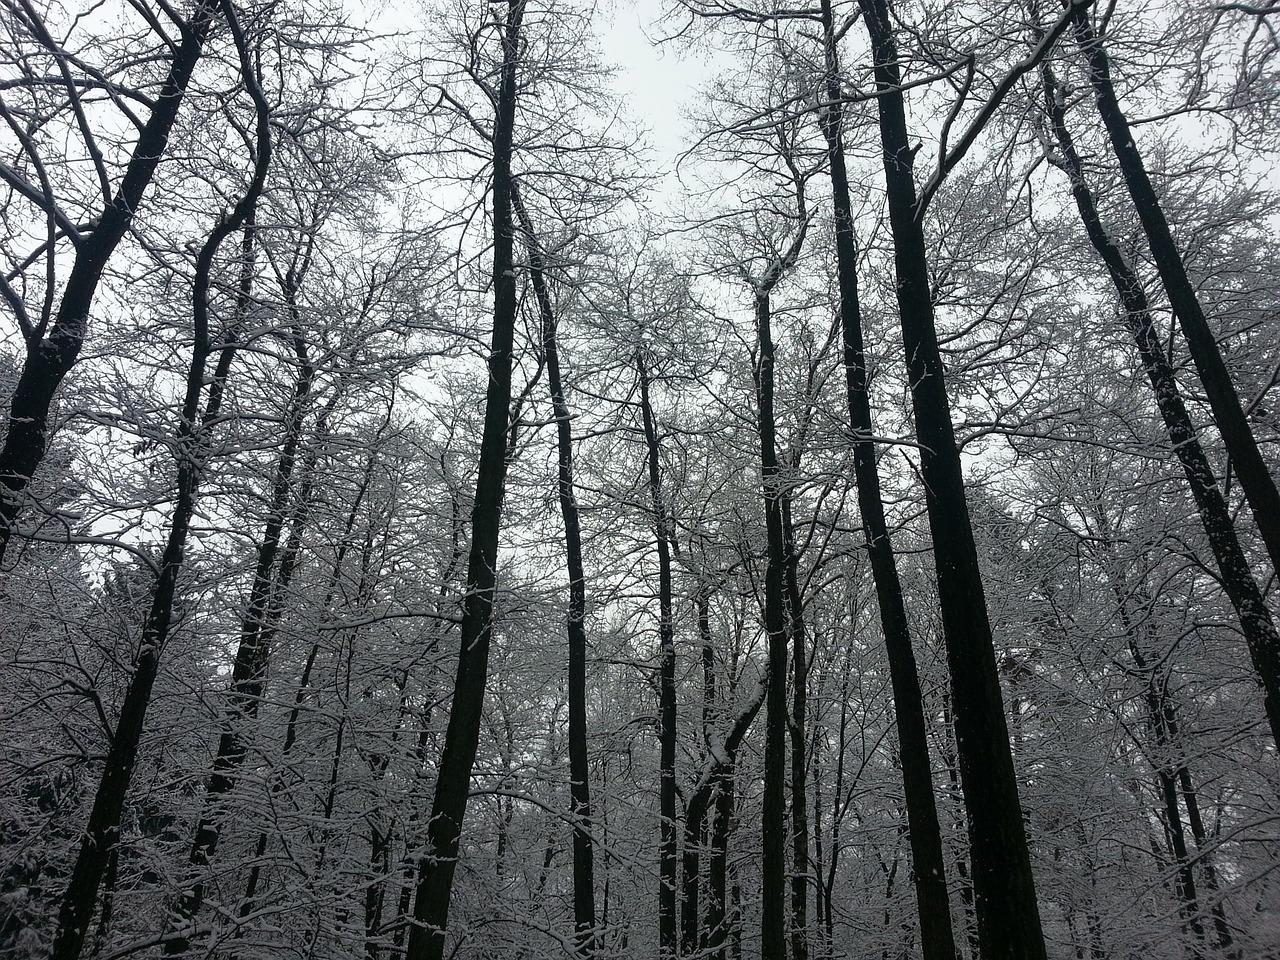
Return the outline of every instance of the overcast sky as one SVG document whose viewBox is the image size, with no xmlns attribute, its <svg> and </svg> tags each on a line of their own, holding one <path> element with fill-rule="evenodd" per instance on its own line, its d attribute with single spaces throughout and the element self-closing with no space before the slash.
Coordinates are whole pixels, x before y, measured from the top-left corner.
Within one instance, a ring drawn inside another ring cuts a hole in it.
<svg viewBox="0 0 1280 960">
<path fill-rule="evenodd" d="M 602 3 L 598 18 L 603 60 L 620 68 L 615 84 L 628 103 L 630 115 L 649 129 L 651 145 L 665 164 L 671 161 L 680 150 L 688 145 L 683 108 L 691 101 L 698 86 L 709 79 L 711 71 L 703 51 L 688 51 L 687 45 L 676 42 L 655 43 L 671 32 L 674 23 L 658 24 L 665 5 L 669 10 L 672 5 L 661 0 L 614 1 Z"/>
</svg>

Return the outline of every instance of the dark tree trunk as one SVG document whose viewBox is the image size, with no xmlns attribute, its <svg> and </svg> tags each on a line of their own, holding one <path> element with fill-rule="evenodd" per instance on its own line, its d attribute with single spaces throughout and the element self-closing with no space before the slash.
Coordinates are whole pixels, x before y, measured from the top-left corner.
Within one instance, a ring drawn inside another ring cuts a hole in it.
<svg viewBox="0 0 1280 960">
<path fill-rule="evenodd" d="M 887 651 L 901 761 L 923 955 L 926 960 L 954 960 L 957 954 L 950 915 L 941 832 L 935 802 L 923 704 L 900 580 L 883 506 L 875 450 L 858 283 L 858 253 L 842 137 L 843 111 L 831 0 L 822 0 L 827 69 L 827 95 L 831 103 L 822 125 L 827 144 L 834 205 L 837 265 L 849 425 L 854 439 L 854 471 L 859 507 Z"/>
<path fill-rule="evenodd" d="M 114 915 L 114 903 L 119 873 L 120 845 L 116 844 L 110 852 L 102 881 L 101 904 L 94 945 L 89 956 L 97 956 L 106 948 Z"/>
<path fill-rule="evenodd" d="M 815 953 L 825 958 L 830 957 L 832 952 L 832 943 L 826 936 L 828 909 L 830 905 L 825 896 L 825 842 L 823 832 L 823 814 L 824 804 L 822 770 L 816 755 L 813 759 L 812 783 L 813 787 L 812 818 L 813 832 L 813 855 L 811 864 L 812 878 L 815 890 L 814 901 L 814 928 L 819 948 L 813 948 Z"/>
<path fill-rule="evenodd" d="M 659 859 L 659 953 L 664 960 L 676 957 L 678 952 L 677 914 L 678 860 L 678 833 L 675 764 L 677 746 L 673 601 L 670 524 L 661 487 L 658 435 L 650 398 L 650 377 L 642 356 L 637 354 L 636 362 L 641 395 L 641 409 L 647 448 L 648 480 L 654 511 L 655 538 L 659 564 L 659 630 L 660 652 L 659 686 L 660 810 L 661 825 Z"/>
<path fill-rule="evenodd" d="M 375 822 L 370 824 L 370 854 L 369 867 L 371 876 L 381 878 L 378 882 L 369 884 L 365 893 L 365 956 L 371 960 L 376 960 L 381 950 L 380 937 L 388 879 L 391 874 L 391 849 L 393 837 L 389 829 L 384 829 Z"/>
<path fill-rule="evenodd" d="M 284 445 L 277 462 L 263 538 L 258 549 L 254 575 L 233 666 L 229 701 L 212 773 L 206 786 L 204 808 L 187 861 L 196 873 L 173 908 L 179 924 L 184 925 L 196 917 L 203 902 L 206 880 L 204 874 L 216 851 L 222 828 L 221 802 L 237 783 L 237 772 L 247 752 L 244 743 L 245 728 L 256 719 L 263 692 L 270 653 L 268 607 L 277 580 L 275 566 L 289 512 L 291 486 L 306 409 L 315 373 L 307 354 L 307 346 L 299 328 L 295 325 L 292 338 L 298 369 L 286 416 Z M 165 942 L 166 955 L 181 955 L 189 948 L 189 937 L 176 937 Z M 286 290 L 286 300 L 292 303 L 296 290 Z"/>
<path fill-rule="evenodd" d="M 687 803 L 681 874 L 681 956 L 689 956 L 705 945 L 706 938 L 703 925 L 703 909 L 701 900 L 702 858 L 709 836 L 707 803 L 695 808 L 696 796 Z M 716 693 L 716 663 L 710 623 L 710 589 L 699 587 L 694 599 L 701 650 L 703 685 L 702 727 L 705 744 L 704 761 L 711 754 Z"/>
<path fill-rule="evenodd" d="M 708 841 L 707 807 L 705 803 L 696 808 L 691 804 L 687 804 L 684 831 L 684 841 L 682 854 L 680 912 L 680 955 L 687 958 L 699 950 L 702 926 L 701 879 L 701 853 Z"/>
<path fill-rule="evenodd" d="M 684 896 L 682 926 L 683 936 L 682 949 L 687 956 L 702 947 L 714 950 L 722 949 L 724 940 L 726 867 L 728 833 L 733 810 L 733 778 L 738 750 L 764 702 L 768 685 L 766 681 L 737 717 L 722 744 L 710 750 L 707 765 L 689 796 L 686 808 Z M 710 848 L 708 858 L 708 900 L 705 936 L 699 932 L 700 906 L 698 884 L 699 858 L 688 853 L 691 846 L 697 847 L 710 832 Z M 709 815 L 712 822 L 707 830 Z"/>
<path fill-rule="evenodd" d="M 894 248 L 898 299 L 927 511 L 929 516 L 955 712 L 959 760 L 969 827 L 979 934 L 985 960 L 1044 960 L 1046 954 L 982 582 L 934 320 L 923 228 L 916 216 L 916 192 L 912 169 L 915 152 L 909 138 L 893 22 L 886 0 L 858 0 L 871 41 L 889 209 Z"/>
<path fill-rule="evenodd" d="M 521 35 L 524 0 L 510 2 L 502 35 L 503 53 L 493 135 L 493 169 L 492 182 L 494 255 L 492 277 L 495 301 L 488 382 L 461 628 L 461 640 L 456 679 L 428 829 L 428 848 L 420 863 L 414 910 L 415 923 L 410 932 L 405 960 L 442 960 L 451 892 L 473 767 L 478 746 L 491 634 L 500 522 L 507 465 L 506 437 L 510 412 L 514 333 L 517 314 L 517 289 L 513 255 L 514 235 L 512 208 L 512 146 L 518 86 L 517 72 L 523 47 Z"/>
<path fill-rule="evenodd" d="M 176 500 L 134 666 L 82 842 L 60 909 L 50 956 L 55 960 L 78 960 L 94 911 L 102 876 L 112 849 L 119 842 L 120 821 L 163 649 L 172 625 L 177 581 L 183 565 L 188 534 L 195 509 L 207 451 L 209 426 L 218 417 L 222 392 L 212 388 L 202 417 L 200 408 L 211 341 L 209 331 L 209 292 L 214 261 L 221 244 L 241 227 L 251 215 L 262 192 L 271 157 L 268 104 L 258 86 L 242 32 L 231 6 L 226 6 L 226 16 L 240 54 L 242 79 L 257 108 L 257 149 L 251 182 L 231 213 L 220 219 L 196 257 L 192 291 L 193 343 L 179 423 L 173 441 L 177 469 Z M 219 370 L 225 372 L 233 346 L 227 346 Z"/>
<path fill-rule="evenodd" d="M 1064 98 L 1048 66 L 1042 68 L 1044 96 L 1059 151 L 1056 161 L 1069 176 L 1077 209 L 1093 247 L 1103 261 L 1124 308 L 1126 324 L 1140 355 L 1171 445 L 1180 461 L 1218 567 L 1221 583 L 1237 613 L 1255 671 L 1264 689 L 1264 704 L 1273 737 L 1280 745 L 1280 641 L 1269 611 L 1242 548 L 1226 501 L 1219 489 L 1211 465 L 1198 440 L 1172 368 L 1153 324 L 1142 283 L 1104 228 L 1066 122 Z"/>
<path fill-rule="evenodd" d="M 585 628 L 586 593 L 579 512 L 574 488 L 572 420 L 566 400 L 560 367 L 557 337 L 557 322 L 546 281 L 545 260 L 532 225 L 517 190 L 513 189 L 513 206 L 526 238 L 531 278 L 541 319 L 544 356 L 557 432 L 558 468 L 558 495 L 565 532 L 569 601 L 567 620 L 568 648 L 568 674 L 567 693 L 569 717 L 568 739 L 571 809 L 573 825 L 573 895 L 577 954 L 585 960 L 596 952 L 595 931 L 596 926 L 587 741 L 586 694 L 587 638 Z"/>
<path fill-rule="evenodd" d="M 1204 957 L 1205 933 L 1201 919 L 1197 891 L 1186 842 L 1185 831 L 1179 809 L 1176 779 L 1168 768 L 1162 767 L 1157 772 L 1157 784 L 1163 805 L 1164 821 L 1168 845 L 1177 869 L 1175 888 L 1180 900 L 1180 910 L 1187 925 L 1194 937 L 1193 954 L 1198 958 Z"/>
<path fill-rule="evenodd" d="M 1219 885 L 1213 851 L 1207 847 L 1207 836 L 1199 806 L 1198 796 L 1187 762 L 1183 758 L 1178 765 L 1177 775 L 1189 823 L 1196 846 L 1196 858 L 1200 864 L 1207 898 L 1212 900 L 1210 908 L 1219 947 L 1224 951 L 1230 950 L 1235 942 L 1222 902 L 1218 897 Z M 1172 705 L 1166 703 L 1166 725 L 1174 742 L 1178 742 L 1176 715 Z"/>
<path fill-rule="evenodd" d="M 761 455 L 761 470 L 766 529 L 765 622 L 768 639 L 769 676 L 767 685 L 764 771 L 762 885 L 762 960 L 787 960 L 786 768 L 788 635 L 785 585 L 786 561 L 781 505 L 782 478 L 776 452 L 774 408 L 774 346 L 772 341 L 770 292 L 757 286 L 754 303 L 759 355 L 755 372 Z"/>
<path fill-rule="evenodd" d="M 1075 7 L 1072 18 L 1077 43 L 1085 58 L 1097 106 L 1131 198 L 1148 241 L 1155 265 L 1181 328 L 1220 433 L 1265 544 L 1274 570 L 1280 574 L 1280 493 L 1262 457 L 1217 342 L 1190 278 L 1112 83 L 1109 58 L 1090 21 L 1088 10 L 1083 5 Z M 1280 736 L 1280 703 L 1268 703 L 1274 733 Z M 1280 692 L 1268 686 L 1269 698 Z"/>
<path fill-rule="evenodd" d="M 53 398 L 61 382 L 75 364 L 88 331 L 89 314 L 104 268 L 128 229 L 161 160 L 187 88 L 222 0 L 199 0 L 189 20 L 181 25 L 181 34 L 153 110 L 139 134 L 118 189 L 92 229 L 82 237 L 51 328 L 41 325 L 27 335 L 25 360 L 11 403 L 8 429 L 0 456 L 0 559 L 1 563 L 22 507 L 22 496 L 45 454 L 48 440 L 48 419 Z"/>
<path fill-rule="evenodd" d="M 754 370 L 760 450 L 761 489 L 766 527 L 764 602 L 764 617 L 768 646 L 768 666 L 765 707 L 766 719 L 762 813 L 761 918 L 761 960 L 786 960 L 789 940 L 787 918 L 787 742 L 789 723 L 787 696 L 787 660 L 791 630 L 802 623 L 798 584 L 792 597 L 788 591 L 789 554 L 785 515 L 788 493 L 777 451 L 775 401 L 775 346 L 772 333 L 771 293 L 778 283 L 793 268 L 803 247 L 809 223 L 803 178 L 792 164 L 795 231 L 787 248 L 771 257 L 760 276 L 747 279 L 752 289 L 757 348 Z M 804 901 L 804 887 L 798 893 Z M 807 860 L 807 835 L 804 854 Z"/>
<path fill-rule="evenodd" d="M 790 738 L 792 853 L 791 894 L 791 942 L 792 960 L 808 960 L 808 896 L 810 880 L 807 780 L 808 747 L 806 721 L 808 675 L 807 636 L 805 628 L 803 598 L 799 583 L 798 558 L 791 514 L 791 495 L 784 491 L 781 501 L 784 540 L 786 596 L 792 651 L 792 701 L 789 725 Z"/>
<path fill-rule="evenodd" d="M 726 960 L 726 943 L 731 940 L 736 944 L 740 928 L 740 920 L 737 907 L 738 899 L 729 885 L 728 846 L 735 810 L 735 784 L 733 768 L 728 768 L 720 777 L 715 794 L 714 815 L 708 860 L 708 898 L 706 947 L 708 956 L 716 960 Z"/>
</svg>

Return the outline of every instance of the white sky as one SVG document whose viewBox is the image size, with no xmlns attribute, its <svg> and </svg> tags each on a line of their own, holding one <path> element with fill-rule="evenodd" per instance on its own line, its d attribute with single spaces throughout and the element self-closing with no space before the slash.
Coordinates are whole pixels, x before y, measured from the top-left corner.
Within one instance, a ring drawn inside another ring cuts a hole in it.
<svg viewBox="0 0 1280 960">
<path fill-rule="evenodd" d="M 614 86 L 628 105 L 628 114 L 650 132 L 649 143 L 665 167 L 690 141 L 686 132 L 685 107 L 694 100 L 698 86 L 707 82 L 712 73 L 707 50 L 691 51 L 681 41 L 656 43 L 675 29 L 678 22 L 658 23 L 665 9 L 670 10 L 675 4 L 661 0 L 604 0 L 597 16 L 603 62 L 619 67 Z"/>
</svg>

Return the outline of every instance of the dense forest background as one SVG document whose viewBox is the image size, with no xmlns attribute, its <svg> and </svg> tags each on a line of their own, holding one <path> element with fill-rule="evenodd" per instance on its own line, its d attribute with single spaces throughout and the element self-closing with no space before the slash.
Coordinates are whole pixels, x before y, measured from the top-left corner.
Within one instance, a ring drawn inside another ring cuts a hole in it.
<svg viewBox="0 0 1280 960">
<path fill-rule="evenodd" d="M 1280 643 L 1275 626 L 1280 555 L 1280 260 L 1275 233 L 1280 7 L 1268 3 L 673 0 L 644 12 L 645 34 L 622 34 L 634 11 L 566 0 L 442 0 L 399 10 L 344 8 L 319 0 L 5 0 L 0 13 L 0 395 L 0 957 L 599 958 L 1250 960 L 1280 957 Z M 681 58 L 707 78 L 687 97 L 680 155 L 646 128 L 677 129 L 664 66 Z M 653 43 L 652 74 L 616 75 L 600 50 Z"/>
</svg>

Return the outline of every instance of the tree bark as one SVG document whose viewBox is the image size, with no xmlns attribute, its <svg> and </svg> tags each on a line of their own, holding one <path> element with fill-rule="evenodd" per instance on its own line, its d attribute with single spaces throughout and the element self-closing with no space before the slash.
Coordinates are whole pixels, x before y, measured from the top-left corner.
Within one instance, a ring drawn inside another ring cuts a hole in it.
<svg viewBox="0 0 1280 960">
<path fill-rule="evenodd" d="M 732 830 L 736 804 L 734 771 L 731 766 L 721 774 L 716 788 L 708 867 L 707 953 L 714 960 L 726 960 L 728 942 L 738 943 L 740 931 L 740 921 L 736 888 L 729 888 L 728 844 Z"/>
<path fill-rule="evenodd" d="M 517 188 L 512 189 L 513 207 L 526 238 L 530 275 L 540 314 L 544 355 L 553 410 L 557 428 L 558 498 L 565 530 L 566 563 L 569 585 L 569 603 L 566 623 L 568 639 L 568 748 L 570 764 L 571 816 L 573 820 L 573 893 L 576 952 L 585 960 L 596 953 L 595 932 L 596 925 L 587 740 L 586 699 L 587 637 L 585 627 L 586 593 L 579 510 L 574 489 L 572 419 L 565 397 L 560 367 L 556 319 L 546 278 L 545 258 Z"/>
<path fill-rule="evenodd" d="M 957 954 L 949 908 L 942 839 L 935 800 L 923 704 L 902 589 L 884 509 L 875 450 L 857 271 L 858 250 L 848 183 L 842 131 L 843 118 L 835 30 L 831 0 L 822 0 L 829 105 L 821 127 L 827 143 L 835 220 L 835 235 L 848 415 L 853 441 L 854 475 L 867 552 L 870 560 L 888 658 L 900 754 L 922 948 L 925 960 L 955 960 Z"/>
<path fill-rule="evenodd" d="M 678 955 L 677 907 L 678 869 L 678 834 L 675 765 L 677 741 L 676 717 L 673 587 L 670 523 L 662 492 L 657 429 L 650 398 L 650 376 L 642 356 L 638 353 L 636 359 L 641 399 L 641 410 L 647 449 L 648 481 L 654 512 L 655 539 L 659 564 L 659 631 L 660 653 L 659 686 L 660 796 L 659 901 L 659 954 L 664 960 Z"/>
<path fill-rule="evenodd" d="M 1155 265 L 1181 328 L 1217 426 L 1267 550 L 1273 569 L 1280 575 L 1280 493 L 1260 451 L 1214 335 L 1184 263 L 1112 82 L 1109 58 L 1084 6 L 1075 7 L 1072 18 L 1077 43 L 1086 61 L 1096 103 L 1127 188 L 1147 238 Z M 1280 733 L 1276 718 L 1279 714 L 1272 714 L 1273 732 Z M 1269 712 L 1280 709 L 1280 704 L 1269 704 Z"/>
<path fill-rule="evenodd" d="M 915 152 L 909 139 L 896 40 L 887 0 L 858 0 L 871 42 L 897 282 L 897 293 L 926 502 L 933 545 L 955 713 L 959 757 L 969 828 L 980 939 L 985 960 L 1044 960 L 1046 954 L 983 587 L 935 326 L 923 229 L 916 215 L 916 192 L 912 169 Z"/>
<path fill-rule="evenodd" d="M 681 873 L 681 923 L 680 946 L 681 956 L 689 956 L 705 945 L 706 940 L 701 899 L 702 855 L 709 840 L 708 802 L 696 806 L 697 792 L 687 803 Z M 716 663 L 710 623 L 710 588 L 700 584 L 694 599 L 700 644 L 703 685 L 702 727 L 705 750 L 703 759 L 714 763 L 713 724 L 716 696 Z"/>
<path fill-rule="evenodd" d="M 762 486 L 766 524 L 765 624 L 768 640 L 769 677 L 767 685 L 764 771 L 762 877 L 762 960 L 787 960 L 786 862 L 786 739 L 788 718 L 787 685 L 788 635 L 786 619 L 785 573 L 786 560 L 781 507 L 782 479 L 776 452 L 774 405 L 774 346 L 772 341 L 770 291 L 757 285 L 754 300 L 759 355 L 756 368 L 756 383 Z"/>
<path fill-rule="evenodd" d="M 1212 467 L 1198 439 L 1171 366 L 1155 329 L 1141 281 L 1106 231 L 1065 120 L 1065 104 L 1051 69 L 1042 66 L 1043 93 L 1059 152 L 1056 162 L 1069 176 L 1077 210 L 1094 249 L 1104 263 L 1124 309 L 1125 322 L 1142 359 L 1170 444 L 1181 464 L 1218 567 L 1220 581 L 1238 616 L 1254 668 L 1264 690 L 1264 704 L 1273 738 L 1280 745 L 1280 638 L 1240 542 L 1227 504 L 1218 487 Z"/>
<path fill-rule="evenodd" d="M 506 438 L 510 408 L 514 334 L 517 312 L 517 289 L 513 255 L 514 246 L 512 148 L 518 86 L 517 73 L 523 48 L 521 29 L 525 0 L 512 0 L 508 7 L 502 38 L 503 52 L 493 134 L 493 174 L 492 178 L 494 249 L 492 278 L 495 302 L 484 419 L 461 628 L 461 641 L 456 679 L 428 829 L 428 850 L 421 859 L 406 960 L 443 960 L 450 897 L 481 724 L 491 634 L 499 533 L 507 464 Z"/>
<path fill-rule="evenodd" d="M 806 719 L 808 675 L 807 638 L 804 616 L 804 604 L 799 582 L 797 553 L 791 515 L 791 495 L 784 491 L 781 500 L 785 561 L 786 600 L 792 651 L 792 703 L 788 727 L 790 736 L 792 859 L 791 886 L 791 960 L 808 960 L 808 896 L 811 877 L 810 872 L 807 790 L 807 772 L 808 748 Z"/>
</svg>

